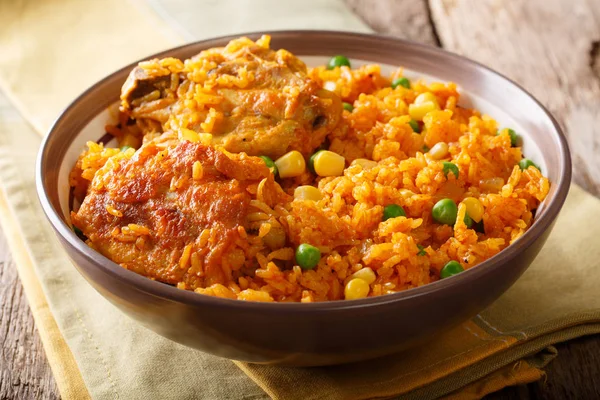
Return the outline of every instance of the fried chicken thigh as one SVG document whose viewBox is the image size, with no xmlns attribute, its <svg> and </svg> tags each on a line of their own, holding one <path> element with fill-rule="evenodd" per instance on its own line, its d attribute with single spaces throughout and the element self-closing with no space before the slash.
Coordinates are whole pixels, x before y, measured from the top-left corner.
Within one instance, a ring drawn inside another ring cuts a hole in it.
<svg viewBox="0 0 600 400">
<path fill-rule="evenodd" d="M 224 153 L 196 142 L 158 139 L 145 145 L 134 154 L 133 149 L 119 157 L 113 157 L 97 171 L 80 208 L 72 214 L 72 223 L 81 229 L 93 248 L 125 268 L 148 277 L 172 284 L 184 284 L 188 289 L 230 281 L 232 271 L 243 266 L 245 255 L 238 249 L 231 251 L 242 233 L 239 229 L 248 226 L 247 216 L 254 191 L 247 188 L 260 185 L 283 197 L 271 200 L 280 201 L 288 197 L 273 180 L 273 176 L 261 159 L 240 154 Z"/>
</svg>

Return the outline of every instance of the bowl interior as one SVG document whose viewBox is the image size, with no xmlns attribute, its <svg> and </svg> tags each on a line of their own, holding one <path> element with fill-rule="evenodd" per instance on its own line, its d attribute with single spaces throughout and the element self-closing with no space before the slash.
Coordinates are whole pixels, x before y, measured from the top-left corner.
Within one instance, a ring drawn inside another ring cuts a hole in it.
<svg viewBox="0 0 600 400">
<path fill-rule="evenodd" d="M 539 102 L 513 82 L 479 64 L 436 48 L 387 37 L 339 32 L 295 31 L 293 32 L 272 32 L 272 49 L 285 48 L 300 57 L 310 66 L 324 65 L 332 54 L 345 54 L 355 66 L 367 63 L 381 64 L 384 75 L 401 66 L 408 78 L 457 83 L 461 96 L 460 105 L 475 108 L 497 120 L 500 127 L 512 127 L 522 136 L 524 154 L 536 162 L 551 182 L 550 193 L 538 210 L 534 224 L 516 243 L 480 265 L 448 280 L 457 282 L 487 266 L 500 264 L 499 257 L 512 257 L 521 249 L 530 245 L 536 237 L 549 227 L 565 199 L 570 181 L 570 159 L 566 141 L 555 121 Z M 134 63 L 114 73 L 90 88 L 71 104 L 56 122 L 42 146 L 37 169 L 38 188 L 44 209 L 60 235 L 72 244 L 76 243 L 76 236 L 70 232 L 69 187 L 68 182 L 69 172 L 88 140 L 97 141 L 104 133 L 104 125 L 116 121 L 120 89 Z M 204 49 L 223 45 L 235 37 L 225 37 L 191 44 L 167 51 L 147 58 L 171 56 L 184 59 L 196 54 Z M 439 281 L 410 291 L 424 293 L 430 285 L 441 287 L 451 283 Z M 86 254 L 94 251 L 80 242 L 76 247 Z M 102 259 L 107 268 L 120 269 L 117 265 L 106 259 Z M 373 298 L 359 301 L 376 303 Z M 261 34 L 248 34 L 255 40 Z M 403 296 L 399 293 L 383 297 Z"/>
<path fill-rule="evenodd" d="M 520 119 L 508 112 L 504 105 L 486 98 L 488 91 L 471 91 L 463 86 L 459 86 L 460 98 L 459 105 L 466 108 L 474 108 L 485 114 L 489 115 L 497 121 L 500 127 L 510 127 L 521 134 L 523 141 L 523 153 L 541 167 L 543 171 L 547 171 L 547 162 L 535 139 L 535 132 L 531 131 L 539 128 L 539 121 L 529 121 L 525 119 Z M 69 211 L 69 173 L 88 141 L 97 141 L 105 134 L 104 127 L 108 124 L 116 124 L 118 116 L 119 101 L 116 101 L 120 93 L 116 92 L 113 97 L 115 101 L 110 104 L 93 116 L 74 138 L 67 149 L 60 167 L 58 184 L 60 209 L 66 221 L 70 222 Z M 404 68 L 404 75 L 412 81 L 421 79 L 427 82 L 446 81 L 453 81 L 442 75 L 435 75 L 423 73 L 416 69 L 410 69 L 402 64 L 397 65 L 385 64 L 380 64 L 383 75 L 388 76 L 400 67 Z M 301 59 L 310 67 L 314 67 L 327 64 L 329 58 L 325 56 L 302 55 Z M 369 64 L 375 61 L 351 58 L 353 67 Z"/>
</svg>

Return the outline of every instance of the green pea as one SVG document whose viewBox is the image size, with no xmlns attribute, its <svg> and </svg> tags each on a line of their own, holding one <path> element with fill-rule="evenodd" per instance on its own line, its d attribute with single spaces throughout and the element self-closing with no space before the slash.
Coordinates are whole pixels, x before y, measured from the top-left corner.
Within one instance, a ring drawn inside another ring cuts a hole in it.
<svg viewBox="0 0 600 400">
<path fill-rule="evenodd" d="M 261 158 L 269 169 L 270 169 L 273 174 L 273 175 L 277 176 L 278 172 L 277 166 L 271 158 L 267 156 L 259 156 L 259 158 Z"/>
<path fill-rule="evenodd" d="M 439 201 L 434 205 L 432 209 L 432 213 L 433 219 L 439 223 L 449 225 L 454 225 L 456 221 L 458 208 L 455 202 L 451 199 L 446 198 Z"/>
<path fill-rule="evenodd" d="M 415 133 L 420 133 L 421 131 L 421 129 L 417 121 L 415 120 L 410 120 L 408 123 L 412 129 Z"/>
<path fill-rule="evenodd" d="M 518 146 L 520 142 L 520 138 L 514 130 L 509 128 L 508 131 L 511 141 L 511 145 L 512 147 L 516 147 Z"/>
<path fill-rule="evenodd" d="M 346 66 L 350 68 L 351 66 L 350 62 L 347 57 L 346 57 L 342 55 L 337 55 L 333 57 L 332 57 L 329 62 L 326 69 L 330 70 L 334 69 L 336 67 Z"/>
<path fill-rule="evenodd" d="M 520 144 L 520 140 L 521 141 L 519 136 L 513 129 L 509 128 L 508 127 L 507 131 L 510 137 L 511 143 L 511 147 L 516 147 Z M 501 131 L 497 131 L 495 135 L 499 135 Z"/>
<path fill-rule="evenodd" d="M 268 168 L 271 168 L 275 166 L 275 164 L 273 160 L 270 157 L 266 156 L 259 156 L 264 162 Z"/>
<path fill-rule="evenodd" d="M 419 244 L 417 244 L 417 246 L 419 250 L 420 251 L 416 254 L 419 256 L 423 256 L 427 255 L 427 254 L 425 250 L 424 251 L 425 247 Z"/>
<path fill-rule="evenodd" d="M 521 170 L 525 170 L 532 166 L 536 168 L 541 171 L 541 168 L 531 160 L 526 158 L 525 158 L 521 160 L 520 160 L 518 164 Z"/>
<path fill-rule="evenodd" d="M 121 152 L 124 152 L 129 149 L 133 147 L 132 146 L 124 145 L 126 146 L 122 146 L 120 149 Z"/>
<path fill-rule="evenodd" d="M 354 108 L 352 104 L 345 102 L 343 102 L 343 109 L 347 111 L 352 112 Z"/>
<path fill-rule="evenodd" d="M 448 173 L 451 172 L 453 173 L 456 179 L 458 179 L 459 175 L 459 170 L 456 164 L 449 162 L 443 162 L 443 171 L 446 178 L 448 177 Z"/>
<path fill-rule="evenodd" d="M 456 261 L 450 261 L 441 269 L 440 274 L 440 278 L 444 279 L 457 274 L 464 271 L 463 267 Z"/>
<path fill-rule="evenodd" d="M 385 221 L 391 218 L 394 218 L 402 216 L 406 216 L 404 209 L 400 206 L 396 204 L 391 204 L 389 205 L 384 207 L 383 216 L 383 221 Z"/>
<path fill-rule="evenodd" d="M 465 216 L 463 220 L 466 226 L 470 229 L 473 225 L 474 221 L 473 220 L 469 215 L 465 213 Z"/>
<path fill-rule="evenodd" d="M 314 169 L 314 161 L 317 155 L 324 150 L 318 150 L 310 156 L 308 164 L 308 168 L 313 174 L 317 174 L 316 173 Z"/>
<path fill-rule="evenodd" d="M 303 269 L 312 269 L 317 266 L 320 260 L 321 256 L 320 250 L 316 247 L 305 243 L 298 246 L 295 253 L 295 258 L 298 265 Z"/>
<path fill-rule="evenodd" d="M 410 82 L 407 78 L 403 77 L 398 78 L 394 79 L 391 85 L 392 88 L 395 89 L 399 86 L 402 86 L 406 88 L 406 89 L 410 89 L 411 85 L 410 86 Z"/>
</svg>

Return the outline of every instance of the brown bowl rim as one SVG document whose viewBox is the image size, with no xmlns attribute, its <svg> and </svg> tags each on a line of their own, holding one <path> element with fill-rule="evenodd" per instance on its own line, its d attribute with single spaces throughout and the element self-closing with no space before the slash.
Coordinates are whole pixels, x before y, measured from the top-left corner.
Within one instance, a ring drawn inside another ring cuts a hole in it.
<svg viewBox="0 0 600 400">
<path fill-rule="evenodd" d="M 130 64 L 110 74 L 87 89 L 68 105 L 55 120 L 41 144 L 36 164 L 35 178 L 39 200 L 48 219 L 59 236 L 91 263 L 100 268 L 106 273 L 148 294 L 171 301 L 196 306 L 212 306 L 224 309 L 241 307 L 269 313 L 281 311 L 298 313 L 309 312 L 321 312 L 380 306 L 422 296 L 475 282 L 479 277 L 492 272 L 503 265 L 533 244 L 551 225 L 563 205 L 569 190 L 571 178 L 571 159 L 567 139 L 559 124 L 545 106 L 519 84 L 479 62 L 437 47 L 387 35 L 325 30 L 277 30 L 273 31 L 257 31 L 216 37 L 189 43 L 156 53 Z M 59 212 L 52 205 L 48 197 L 42 170 L 49 140 L 61 120 L 66 117 L 72 107 L 114 75 L 133 68 L 138 62 L 152 58 L 167 56 L 174 51 L 190 46 L 214 42 L 222 42 L 244 36 L 255 37 L 268 33 L 274 39 L 282 38 L 288 35 L 321 35 L 370 40 L 382 44 L 395 42 L 418 49 L 422 53 L 431 53 L 454 59 L 490 73 L 513 85 L 531 99 L 543 112 L 553 125 L 555 131 L 550 134 L 556 137 L 559 148 L 561 163 L 560 167 L 556 193 L 547 205 L 541 218 L 536 218 L 530 228 L 515 242 L 497 254 L 474 267 L 454 276 L 418 287 L 391 294 L 356 300 L 340 300 L 309 303 L 300 303 L 256 302 L 228 299 L 199 294 L 192 291 L 178 289 L 173 286 L 147 278 L 125 269 L 94 250 L 81 241 L 62 219 Z"/>
</svg>

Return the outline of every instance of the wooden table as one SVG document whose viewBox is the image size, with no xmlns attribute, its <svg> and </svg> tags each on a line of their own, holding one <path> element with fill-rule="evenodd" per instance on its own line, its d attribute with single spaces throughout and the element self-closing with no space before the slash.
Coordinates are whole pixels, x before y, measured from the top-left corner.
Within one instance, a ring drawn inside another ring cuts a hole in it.
<svg viewBox="0 0 600 400">
<path fill-rule="evenodd" d="M 430 0 L 344 0 L 358 15 L 376 31 L 438 46 L 484 63 L 518 82 L 545 104 L 557 118 L 568 134 L 574 163 L 574 180 L 595 195 L 600 195 L 600 91 L 600 2 L 596 0 Z M 59 396 L 20 283 L 4 238 L 0 233 L 0 339 L 3 345 L 0 360 L 0 399 L 55 399 Z M 491 399 L 563 399 L 570 398 L 587 399 L 600 398 L 600 336 L 591 336 L 558 345 L 559 357 L 547 367 L 548 379 L 525 386 L 507 388 L 488 397 Z"/>
</svg>

